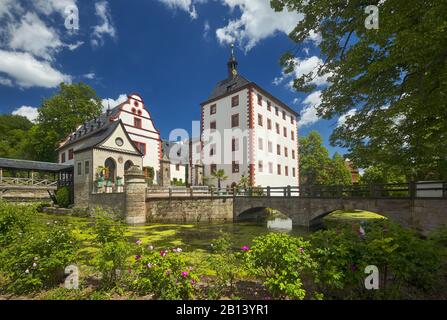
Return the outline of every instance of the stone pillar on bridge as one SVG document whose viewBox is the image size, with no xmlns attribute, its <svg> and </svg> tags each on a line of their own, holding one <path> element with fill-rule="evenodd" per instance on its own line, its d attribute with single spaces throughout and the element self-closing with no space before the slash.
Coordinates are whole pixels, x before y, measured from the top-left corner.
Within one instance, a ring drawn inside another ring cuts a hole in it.
<svg viewBox="0 0 447 320">
<path fill-rule="evenodd" d="M 147 187 L 144 174 L 140 167 L 136 166 L 132 166 L 126 171 L 125 176 L 125 218 L 127 223 L 132 224 L 146 223 L 146 189 Z"/>
</svg>

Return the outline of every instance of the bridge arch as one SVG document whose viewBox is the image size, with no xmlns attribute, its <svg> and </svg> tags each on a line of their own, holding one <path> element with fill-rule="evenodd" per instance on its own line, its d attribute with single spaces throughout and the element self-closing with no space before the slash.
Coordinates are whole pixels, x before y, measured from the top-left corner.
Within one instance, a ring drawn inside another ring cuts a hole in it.
<svg viewBox="0 0 447 320">
<path fill-rule="evenodd" d="M 414 208 L 411 199 L 404 198 L 400 199 L 351 198 L 316 198 L 294 197 L 269 197 L 263 196 L 255 197 L 235 197 L 234 202 L 233 213 L 234 221 L 238 221 L 239 216 L 246 211 L 251 209 L 263 207 L 276 209 L 292 219 L 294 225 L 309 227 L 319 223 L 322 218 L 332 212 L 338 210 L 352 210 L 356 209 L 379 213 L 381 215 L 406 227 L 419 223 L 413 219 L 416 219 L 413 212 Z"/>
</svg>

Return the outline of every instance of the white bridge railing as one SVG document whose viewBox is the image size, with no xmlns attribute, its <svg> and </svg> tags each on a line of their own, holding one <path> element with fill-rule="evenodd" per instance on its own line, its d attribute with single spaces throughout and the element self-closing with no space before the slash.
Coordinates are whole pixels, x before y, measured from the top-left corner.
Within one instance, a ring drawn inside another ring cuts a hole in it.
<svg viewBox="0 0 447 320">
<path fill-rule="evenodd" d="M 25 178 L 9 177 L 1 177 L 0 180 L 0 185 L 3 186 L 16 186 L 31 187 L 29 186 L 36 187 L 57 187 L 57 181 L 53 180 L 45 179 Z"/>
</svg>

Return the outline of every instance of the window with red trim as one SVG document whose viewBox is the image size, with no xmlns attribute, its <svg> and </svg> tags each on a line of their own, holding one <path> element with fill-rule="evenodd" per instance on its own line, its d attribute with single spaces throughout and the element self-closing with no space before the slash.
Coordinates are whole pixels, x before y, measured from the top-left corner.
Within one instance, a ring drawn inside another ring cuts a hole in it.
<svg viewBox="0 0 447 320">
<path fill-rule="evenodd" d="M 281 175 L 281 166 L 279 163 L 277 166 L 277 174 L 280 175 Z"/>
<path fill-rule="evenodd" d="M 257 96 L 257 99 L 258 105 L 262 106 L 262 97 L 259 93 Z"/>
<path fill-rule="evenodd" d="M 285 166 L 285 175 L 288 176 L 288 166 Z"/>
<path fill-rule="evenodd" d="M 267 129 L 270 130 L 272 129 L 272 124 L 271 119 L 267 119 Z"/>
<path fill-rule="evenodd" d="M 65 152 L 64 151 L 61 155 L 61 163 L 64 163 L 66 160 Z"/>
<path fill-rule="evenodd" d="M 267 101 L 267 110 L 270 111 L 271 111 L 271 102 L 269 101 Z"/>
<path fill-rule="evenodd" d="M 135 141 L 133 141 L 133 142 L 139 151 L 144 155 L 146 155 L 146 144 L 144 143 L 139 142 Z"/>
<path fill-rule="evenodd" d="M 134 118 L 134 126 L 137 128 L 142 128 L 142 120 L 139 118 Z"/>
<path fill-rule="evenodd" d="M 210 113 L 211 115 L 216 113 L 217 108 L 216 104 L 214 104 L 210 106 Z"/>
</svg>

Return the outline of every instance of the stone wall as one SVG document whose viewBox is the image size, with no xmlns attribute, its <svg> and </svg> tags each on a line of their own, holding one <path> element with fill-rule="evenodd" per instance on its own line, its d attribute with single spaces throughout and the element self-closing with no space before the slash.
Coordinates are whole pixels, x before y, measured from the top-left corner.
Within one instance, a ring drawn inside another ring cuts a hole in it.
<svg viewBox="0 0 447 320">
<path fill-rule="evenodd" d="M 103 209 L 120 215 L 121 216 L 125 217 L 125 193 L 101 193 L 99 194 L 91 194 L 90 197 L 89 209 L 93 209 L 99 207 Z"/>
<path fill-rule="evenodd" d="M 189 198 L 173 198 L 169 199 L 165 198 L 150 198 L 146 199 L 147 222 L 166 222 L 170 223 L 181 222 L 210 222 L 233 221 L 233 198 L 213 198 L 209 197 L 188 199 Z"/>
<path fill-rule="evenodd" d="M 16 202 L 14 201 L 21 202 L 50 202 L 52 201 L 47 190 L 33 190 L 9 190 L 5 192 L 0 194 L 0 199 L 3 199 L 7 201 Z"/>
</svg>

